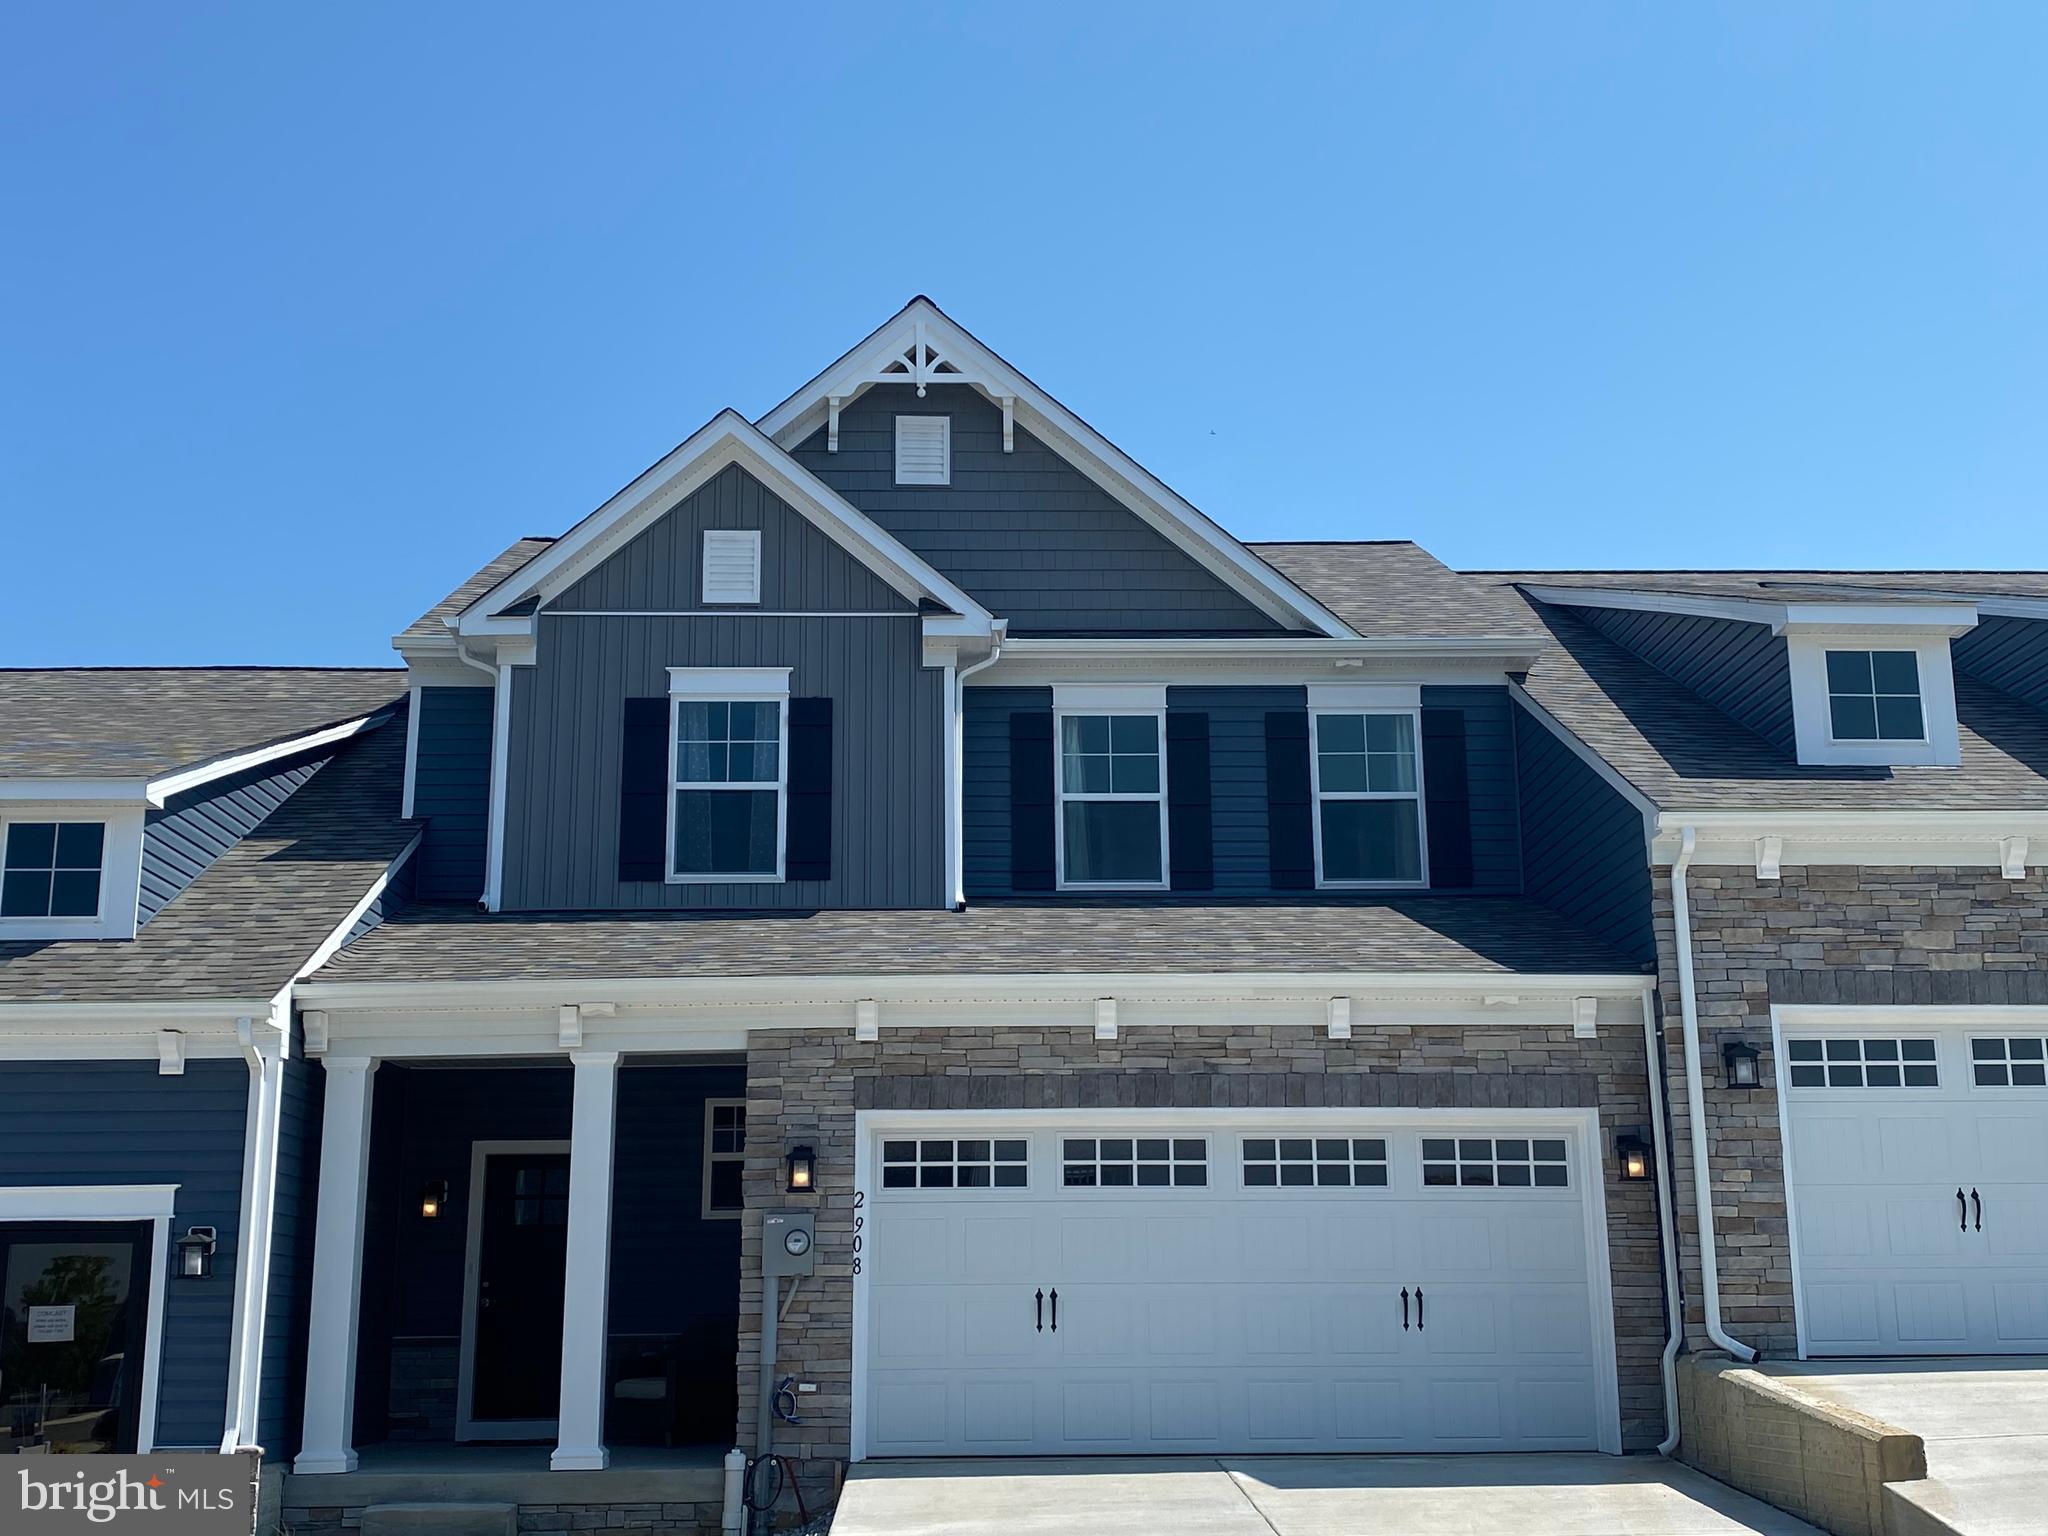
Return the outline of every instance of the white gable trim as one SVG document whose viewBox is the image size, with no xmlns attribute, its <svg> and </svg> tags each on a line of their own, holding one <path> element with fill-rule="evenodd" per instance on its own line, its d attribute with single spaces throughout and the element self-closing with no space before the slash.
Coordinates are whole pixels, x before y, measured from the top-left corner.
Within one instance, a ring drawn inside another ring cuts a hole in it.
<svg viewBox="0 0 2048 1536">
<path fill-rule="evenodd" d="M 1799 627 L 1828 628 L 1847 627 L 1926 630 L 1948 638 L 1961 634 L 1976 624 L 1979 610 L 1968 601 L 1935 600 L 1911 595 L 1859 603 L 1806 602 L 1634 589 L 1521 583 L 1527 596 L 1554 606 L 1648 611 L 1765 624 L 1777 635 Z"/>
<path fill-rule="evenodd" d="M 842 405 L 874 385 L 879 368 L 922 336 L 931 338 L 967 375 L 960 381 L 936 374 L 929 382 L 968 382 L 984 391 L 1028 429 L 1135 514 L 1276 622 L 1295 627 L 1306 626 L 1332 637 L 1354 637 L 1356 632 L 1328 608 L 1245 549 L 1238 541 L 927 300 L 919 297 L 757 422 L 761 430 L 788 450 L 828 423 L 835 401 Z"/>
<path fill-rule="evenodd" d="M 526 565 L 506 577 L 466 607 L 452 626 L 464 636 L 530 633 L 528 617 L 492 617 L 506 605 L 537 594 L 543 607 L 731 464 L 739 464 L 912 603 L 928 597 L 970 620 L 975 631 L 985 634 L 992 619 L 987 609 L 817 478 L 733 410 L 725 409 Z"/>
</svg>

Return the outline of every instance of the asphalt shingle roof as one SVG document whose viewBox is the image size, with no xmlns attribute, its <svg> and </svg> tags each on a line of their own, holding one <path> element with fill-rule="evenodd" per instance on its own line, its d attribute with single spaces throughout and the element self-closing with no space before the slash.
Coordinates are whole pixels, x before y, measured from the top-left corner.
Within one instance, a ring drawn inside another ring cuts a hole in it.
<svg viewBox="0 0 2048 1536">
<path fill-rule="evenodd" d="M 1257 543 L 1246 547 L 1368 637 L 1421 637 L 1524 636 L 1540 632 L 1514 594 L 1496 583 L 1472 579 L 1446 567 L 1418 545 L 1407 541 L 1346 543 Z"/>
<path fill-rule="evenodd" d="M 401 719 L 359 736 L 344 745 L 261 825 L 223 854 L 130 941 L 24 940 L 0 942 L 0 1002 L 76 1002 L 268 997 L 289 980 L 413 837 L 416 825 L 400 819 L 405 731 Z"/>
<path fill-rule="evenodd" d="M 1237 902 L 1174 900 L 1147 903 L 1080 899 L 984 902 L 959 913 L 943 909 L 790 912 L 485 914 L 471 907 L 420 906 L 404 910 L 337 955 L 312 980 L 359 982 L 432 980 L 497 981 L 566 978 L 1063 973 L 1216 974 L 1289 971 L 1633 974 L 1639 967 L 1541 904 L 1516 898 L 1426 897 L 1389 901 L 1303 898 Z"/>
<path fill-rule="evenodd" d="M 518 539 L 401 632 L 400 639 L 445 637 L 448 632 L 445 620 L 453 618 L 500 581 L 529 562 L 557 541 L 553 536 L 534 536 Z"/>
<path fill-rule="evenodd" d="M 0 672 L 0 778 L 150 778 L 359 718 L 404 697 L 404 672 L 394 669 L 249 668 L 38 669 Z"/>
</svg>

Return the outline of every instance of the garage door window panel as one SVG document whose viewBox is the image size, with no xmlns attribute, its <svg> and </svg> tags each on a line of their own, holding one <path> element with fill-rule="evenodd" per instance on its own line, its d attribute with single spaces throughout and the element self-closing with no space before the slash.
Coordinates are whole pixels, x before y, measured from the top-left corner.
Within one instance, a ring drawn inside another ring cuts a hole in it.
<svg viewBox="0 0 2048 1536">
<path fill-rule="evenodd" d="M 1423 1184 L 1430 1187 L 1505 1188 L 1563 1188 L 1569 1185 L 1566 1141 L 1562 1138 L 1528 1137 L 1424 1137 L 1422 1143 Z"/>
<path fill-rule="evenodd" d="M 1861 1089 L 1934 1088 L 1940 1086 L 1936 1044 L 1933 1038 L 1856 1037 L 1852 1038 L 1800 1038 L 1787 1041 L 1788 1079 L 1794 1088 Z"/>
<path fill-rule="evenodd" d="M 882 1145 L 882 1184 L 884 1189 L 1022 1189 L 1028 1185 L 1027 1143 L 1023 1138 L 907 1138 L 886 1138 Z"/>
<path fill-rule="evenodd" d="M 1388 1182 L 1387 1142 L 1382 1138 L 1326 1137 L 1246 1138 L 1243 1143 L 1242 1182 L 1246 1188 L 1336 1188 L 1385 1187 Z"/>
<path fill-rule="evenodd" d="M 1976 1086 L 1991 1088 L 2048 1086 L 2048 1037 L 1972 1037 L 1971 1044 L 1973 1079 Z"/>
<path fill-rule="evenodd" d="M 1168 1137 L 1066 1137 L 1061 1142 L 1062 1184 L 1068 1188 L 1133 1188 L 1206 1187 L 1208 1183 L 1207 1142 L 1202 1138 Z"/>
</svg>

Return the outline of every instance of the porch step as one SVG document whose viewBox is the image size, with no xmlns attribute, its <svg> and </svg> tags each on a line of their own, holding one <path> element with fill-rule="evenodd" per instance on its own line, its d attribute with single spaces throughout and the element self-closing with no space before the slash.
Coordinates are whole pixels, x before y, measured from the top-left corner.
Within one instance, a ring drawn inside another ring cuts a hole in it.
<svg viewBox="0 0 2048 1536">
<path fill-rule="evenodd" d="M 417 1503 L 376 1504 L 364 1507 L 360 1519 L 360 1536 L 517 1536 L 517 1507 L 509 1503 Z"/>
</svg>

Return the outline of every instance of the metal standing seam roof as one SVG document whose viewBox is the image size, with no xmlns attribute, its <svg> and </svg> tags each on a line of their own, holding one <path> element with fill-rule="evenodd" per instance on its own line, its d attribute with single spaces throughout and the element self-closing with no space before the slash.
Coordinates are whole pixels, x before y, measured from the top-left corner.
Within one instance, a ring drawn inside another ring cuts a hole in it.
<svg viewBox="0 0 2048 1536">
<path fill-rule="evenodd" d="M 0 1003 L 156 1001 L 268 997 L 285 985 L 415 836 L 417 825 L 400 819 L 405 732 L 401 718 L 345 742 L 279 809 L 199 875 L 130 940 L 13 940 L 0 942 Z"/>
<path fill-rule="evenodd" d="M 339 954 L 311 978 L 318 982 L 512 981 L 633 976 L 686 978 L 835 975 L 1202 974 L 1300 972 L 1637 975 L 1641 967 L 1543 905 L 1517 897 L 1424 897 L 1377 901 L 1304 897 L 1298 899 L 1123 901 L 1092 899 L 978 901 L 962 912 L 934 909 L 659 913 L 653 912 L 483 913 L 473 907 L 419 906 L 403 910 Z"/>
<path fill-rule="evenodd" d="M 402 669 L 224 668 L 108 668 L 0 670 L 0 778 L 151 778 L 283 741 L 367 715 L 404 698 L 406 687 Z"/>
</svg>

